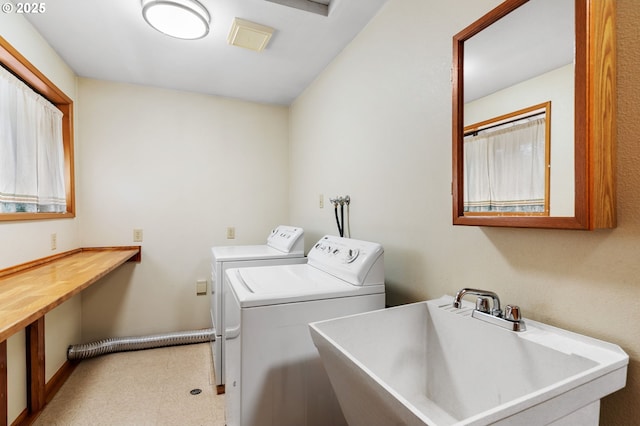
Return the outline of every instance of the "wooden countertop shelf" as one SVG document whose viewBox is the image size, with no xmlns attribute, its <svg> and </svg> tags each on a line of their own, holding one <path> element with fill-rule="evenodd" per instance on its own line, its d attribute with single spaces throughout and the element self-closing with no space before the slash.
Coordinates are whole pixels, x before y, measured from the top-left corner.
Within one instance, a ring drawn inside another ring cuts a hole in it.
<svg viewBox="0 0 640 426">
<path fill-rule="evenodd" d="M 122 247 L 80 248 L 0 270 L 0 426 L 8 426 L 7 377 L 7 339 L 20 330 L 25 329 L 27 364 L 27 407 L 13 423 L 17 425 L 29 425 L 33 423 L 48 401 L 71 373 L 73 366 L 63 366 L 48 384 L 45 379 L 45 354 L 44 315 L 126 262 L 141 262 L 141 246 L 126 246 Z"/>
<path fill-rule="evenodd" d="M 24 328 L 126 262 L 141 262 L 141 246 L 127 246 L 123 247 L 80 248 L 5 269 L 0 270 L 0 343 Z"/>
</svg>

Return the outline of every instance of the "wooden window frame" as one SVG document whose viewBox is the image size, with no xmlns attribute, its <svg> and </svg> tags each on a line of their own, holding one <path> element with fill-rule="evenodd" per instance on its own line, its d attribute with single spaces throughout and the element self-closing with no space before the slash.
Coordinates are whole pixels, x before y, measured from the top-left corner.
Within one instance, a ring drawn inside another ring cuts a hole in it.
<svg viewBox="0 0 640 426">
<path fill-rule="evenodd" d="M 16 76 L 31 88 L 52 103 L 63 113 L 62 124 L 66 198 L 66 213 L 32 213 L 28 212 L 12 213 L 0 213 L 0 221 L 14 221 L 71 218 L 75 217 L 75 186 L 74 163 L 73 127 L 73 101 L 3 38 L 0 35 L 0 64 Z"/>
</svg>

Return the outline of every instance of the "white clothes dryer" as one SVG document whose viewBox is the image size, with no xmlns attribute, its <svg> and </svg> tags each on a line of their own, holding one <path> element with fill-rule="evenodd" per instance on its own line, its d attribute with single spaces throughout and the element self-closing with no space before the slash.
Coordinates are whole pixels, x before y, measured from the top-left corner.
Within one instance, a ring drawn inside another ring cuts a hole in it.
<svg viewBox="0 0 640 426">
<path fill-rule="evenodd" d="M 212 326 L 215 331 L 215 338 L 211 342 L 212 355 L 217 392 L 223 394 L 225 381 L 224 372 L 224 348 L 225 342 L 223 337 L 224 325 L 223 277 L 227 269 L 232 268 L 307 263 L 304 254 L 304 230 L 299 227 L 281 225 L 272 230 L 267 239 L 266 244 L 259 245 L 225 246 L 212 247 L 211 282 L 211 302 L 210 311 Z"/>
<path fill-rule="evenodd" d="M 313 342 L 308 327 L 309 322 L 385 308 L 384 262 L 383 249 L 380 244 L 325 235 L 307 254 L 308 264 L 273 266 L 227 270 L 225 280 L 225 325 L 226 425 L 231 426 L 338 426 L 347 424 Z"/>
</svg>

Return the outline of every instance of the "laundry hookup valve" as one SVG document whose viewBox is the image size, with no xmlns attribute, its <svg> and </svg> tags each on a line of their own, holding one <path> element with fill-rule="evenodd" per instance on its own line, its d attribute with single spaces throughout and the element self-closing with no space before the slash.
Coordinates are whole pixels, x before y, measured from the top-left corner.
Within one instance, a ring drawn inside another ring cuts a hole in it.
<svg viewBox="0 0 640 426">
<path fill-rule="evenodd" d="M 338 230 L 340 237 L 344 237 L 345 232 L 344 225 L 344 206 L 347 205 L 347 237 L 350 238 L 351 236 L 350 228 L 349 217 L 350 195 L 343 196 L 345 197 L 339 196 L 335 198 L 330 198 L 330 202 L 334 205 L 334 211 Z M 338 204 L 340 207 L 340 217 L 338 214 Z"/>
</svg>

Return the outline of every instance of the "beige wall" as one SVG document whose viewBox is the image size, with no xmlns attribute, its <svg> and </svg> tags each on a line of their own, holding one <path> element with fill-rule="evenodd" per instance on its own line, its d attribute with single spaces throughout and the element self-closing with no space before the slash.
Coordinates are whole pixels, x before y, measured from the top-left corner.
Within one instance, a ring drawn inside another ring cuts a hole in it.
<svg viewBox="0 0 640 426">
<path fill-rule="evenodd" d="M 196 280 L 210 278 L 210 247 L 215 245 L 262 244 L 273 227 L 288 220 L 288 108 L 251 103 L 186 92 L 166 90 L 86 79 L 79 79 L 78 135 L 83 144 L 77 154 L 79 166 L 78 209 L 81 213 L 80 227 L 83 246 L 133 244 L 133 228 L 143 229 L 142 263 L 127 265 L 83 292 L 82 335 L 84 341 L 113 337 L 191 330 L 210 327 L 209 296 L 196 296 Z M 236 240 L 226 240 L 226 226 L 236 227 Z"/>
<path fill-rule="evenodd" d="M 638 165 L 640 146 L 637 142 L 640 87 L 640 54 L 638 50 L 640 13 L 634 0 L 618 0 L 618 183 L 618 228 L 591 232 L 552 230 L 503 229 L 451 226 L 451 82 L 452 36 L 500 1 L 459 0 L 446 2 L 435 0 L 390 0 L 378 15 L 291 107 L 291 220 L 307 229 L 309 244 L 324 233 L 336 233 L 332 207 L 318 208 L 318 195 L 350 195 L 352 237 L 379 241 L 384 245 L 389 304 L 401 304 L 455 293 L 460 287 L 471 286 L 495 290 L 505 303 L 519 304 L 528 317 L 619 344 L 631 357 L 627 388 L 603 400 L 601 425 L 633 425 L 640 419 L 640 263 L 637 258 L 640 252 L 640 183 Z"/>
</svg>

